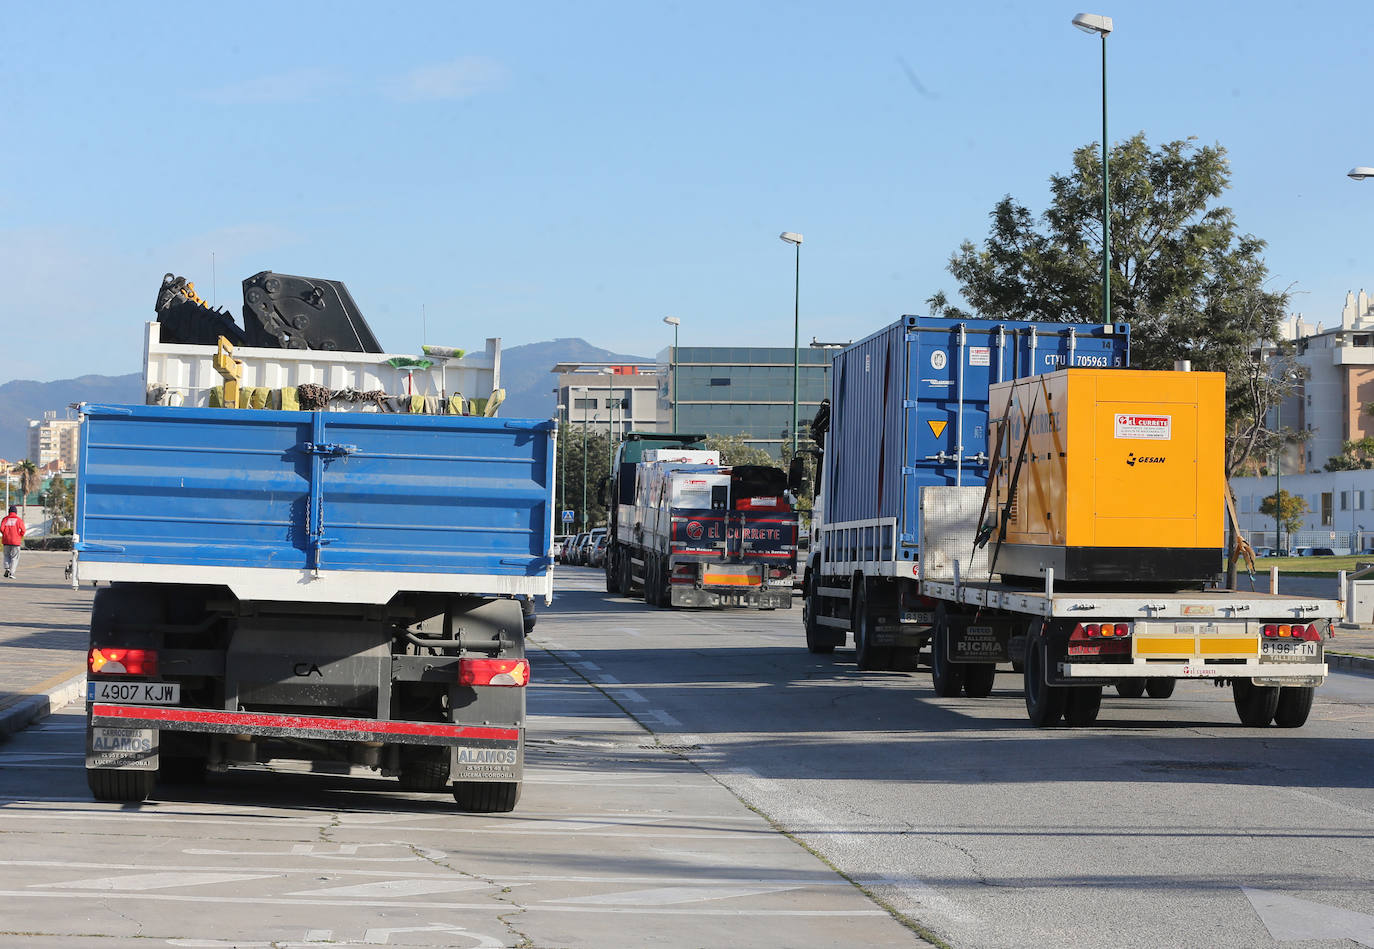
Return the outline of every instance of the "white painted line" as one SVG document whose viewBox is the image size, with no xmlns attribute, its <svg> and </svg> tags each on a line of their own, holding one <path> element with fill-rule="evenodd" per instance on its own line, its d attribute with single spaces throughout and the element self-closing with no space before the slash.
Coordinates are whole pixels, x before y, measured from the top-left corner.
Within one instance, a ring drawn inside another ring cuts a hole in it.
<svg viewBox="0 0 1374 949">
<path fill-rule="evenodd" d="M 595 663 L 589 660 L 579 660 L 573 664 L 582 668 L 596 671 L 600 671 L 601 667 Z"/>
<path fill-rule="evenodd" d="M 631 703 L 645 703 L 649 701 L 634 689 L 612 689 L 612 693 L 618 698 Z"/>
<path fill-rule="evenodd" d="M 431 926 L 367 929 L 364 936 L 364 943 L 370 945 L 389 945 L 391 935 L 410 933 L 444 933 L 450 935 L 464 936 L 469 940 L 476 939 L 475 949 L 499 949 L 507 944 L 503 941 L 456 926 L 439 924 Z M 452 940 L 445 940 L 446 943 L 452 944 Z"/>
<path fill-rule="evenodd" d="M 248 873 L 225 873 L 221 872 L 195 873 L 177 871 L 171 872 L 134 874 L 55 883 L 30 884 L 31 886 L 67 889 L 122 891 L 141 891 L 174 887 L 208 885 L 270 878 L 278 874 Z"/>
<path fill-rule="evenodd" d="M 411 897 L 442 893 L 467 891 L 494 887 L 495 885 L 484 880 L 449 878 L 435 879 L 395 879 L 361 884 L 294 891 L 284 895 L 299 897 Z"/>
<path fill-rule="evenodd" d="M 1374 949 L 1374 916 L 1322 903 L 1301 899 L 1284 893 L 1241 887 L 1243 891 L 1273 939 L 1278 942 L 1293 941 L 1346 940 Z"/>
<path fill-rule="evenodd" d="M 671 727 L 680 727 L 683 723 L 670 714 L 665 711 L 654 709 L 656 710 L 648 710 L 642 713 L 644 716 L 652 718 L 665 725 Z"/>
<path fill-rule="evenodd" d="M 683 887 L 662 887 L 608 894 L 583 896 L 543 902 L 608 906 L 661 906 L 776 893 L 798 888 L 786 886 L 752 887 L 718 886 L 687 886 Z"/>
<path fill-rule="evenodd" d="M 242 897 L 177 895 L 162 893 L 129 893 L 124 897 L 128 901 L 260 906 L 265 905 L 295 906 L 404 908 L 443 911 L 492 911 L 492 902 L 470 904 L 445 902 L 300 899 L 247 896 Z M 524 912 L 582 913 L 662 916 L 837 918 L 868 917 L 891 917 L 885 909 L 812 910 L 777 910 L 750 908 L 730 909 L 699 909 L 645 908 L 540 904 L 518 905 Z M 0 890 L 0 897 L 42 898 L 89 901 L 89 895 L 61 892 L 47 892 L 40 890 Z"/>
<path fill-rule="evenodd" d="M 616 678 L 607 674 L 603 674 L 598 677 L 599 682 L 604 685 L 619 685 L 622 683 Z"/>
</svg>

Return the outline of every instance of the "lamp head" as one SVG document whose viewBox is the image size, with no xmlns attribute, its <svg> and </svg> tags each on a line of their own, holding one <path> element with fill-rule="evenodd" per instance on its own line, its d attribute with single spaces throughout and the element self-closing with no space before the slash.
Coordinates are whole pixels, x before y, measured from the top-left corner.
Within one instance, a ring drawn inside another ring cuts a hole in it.
<svg viewBox="0 0 1374 949">
<path fill-rule="evenodd" d="M 1356 166 L 1347 173 L 1348 177 L 1354 180 L 1363 180 L 1367 178 L 1374 177 L 1374 167 L 1362 166 Z"/>
<path fill-rule="evenodd" d="M 672 316 L 665 316 L 662 321 L 666 324 L 674 326 L 679 326 L 681 322 L 679 318 Z"/>
<path fill-rule="evenodd" d="M 1080 13 L 1073 17 L 1072 24 L 1079 29 L 1091 34 L 1099 34 L 1104 37 L 1113 31 L 1113 23 L 1111 17 L 1094 14 Z"/>
<path fill-rule="evenodd" d="M 781 240 L 796 245 L 801 245 L 803 242 L 803 237 L 801 234 L 792 232 L 782 232 L 779 236 Z"/>
</svg>

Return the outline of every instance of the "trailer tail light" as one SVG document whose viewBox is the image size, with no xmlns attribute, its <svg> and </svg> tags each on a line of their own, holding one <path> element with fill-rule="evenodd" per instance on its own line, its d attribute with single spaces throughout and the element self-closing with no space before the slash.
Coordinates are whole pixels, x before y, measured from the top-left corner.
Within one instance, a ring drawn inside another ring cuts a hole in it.
<svg viewBox="0 0 1374 949">
<path fill-rule="evenodd" d="M 1131 646 L 1128 641 L 1131 631 L 1130 624 L 1126 623 L 1077 624 L 1069 638 L 1068 649 L 1068 656 L 1088 656 L 1129 655 Z"/>
<path fill-rule="evenodd" d="M 1262 627 L 1262 633 L 1265 638 L 1290 638 L 1299 640 L 1320 641 L 1322 637 L 1315 624 L 1269 624 Z"/>
<path fill-rule="evenodd" d="M 158 655 L 156 650 L 146 649 L 131 649 L 102 647 L 89 649 L 88 658 L 88 670 L 92 673 L 108 675 L 126 675 L 156 676 L 158 672 Z"/>
<path fill-rule="evenodd" d="M 530 675 L 530 667 L 527 659 L 460 659 L 457 684 L 465 686 L 509 686 L 522 687 L 528 684 Z"/>
</svg>

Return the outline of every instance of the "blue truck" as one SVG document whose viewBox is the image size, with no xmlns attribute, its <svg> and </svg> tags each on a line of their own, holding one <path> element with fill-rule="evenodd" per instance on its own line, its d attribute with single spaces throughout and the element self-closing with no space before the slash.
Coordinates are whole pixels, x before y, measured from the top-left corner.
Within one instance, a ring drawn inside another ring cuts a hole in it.
<svg viewBox="0 0 1374 949">
<path fill-rule="evenodd" d="M 82 406 L 73 583 L 97 583 L 90 624 L 86 765 L 90 790 L 100 800 L 140 801 L 152 794 L 156 782 L 199 782 L 208 771 L 281 760 L 310 762 L 316 770 L 362 766 L 399 779 L 400 789 L 451 792 L 460 809 L 492 813 L 514 809 L 523 779 L 526 685 L 531 675 L 524 640 L 535 599 L 550 597 L 555 422 L 471 416 L 89 404 Z M 264 351 L 263 358 L 324 361 L 361 356 Z M 207 362 L 205 347 L 174 347 L 183 362 Z"/>
</svg>

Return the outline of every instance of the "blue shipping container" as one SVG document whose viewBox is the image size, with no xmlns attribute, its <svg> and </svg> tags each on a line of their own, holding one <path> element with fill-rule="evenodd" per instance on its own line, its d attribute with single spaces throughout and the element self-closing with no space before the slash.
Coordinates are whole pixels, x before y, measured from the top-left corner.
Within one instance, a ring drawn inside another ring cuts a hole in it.
<svg viewBox="0 0 1374 949">
<path fill-rule="evenodd" d="M 75 527 L 80 563 L 190 567 L 214 573 L 216 568 L 277 568 L 283 571 L 347 571 L 526 578 L 546 575 L 550 563 L 554 422 L 440 416 L 87 405 L 83 408 Z"/>
<path fill-rule="evenodd" d="M 964 320 L 906 315 L 893 324 L 837 353 L 833 362 L 830 429 L 826 441 L 822 487 L 828 528 L 849 522 L 896 518 L 895 537 L 884 537 L 881 543 L 913 547 L 919 542 L 919 488 L 928 485 L 986 485 L 990 461 L 987 442 L 989 388 L 993 383 L 1075 366 L 1124 368 L 1129 365 L 1129 325 L 1055 324 L 1020 321 Z"/>
</svg>

